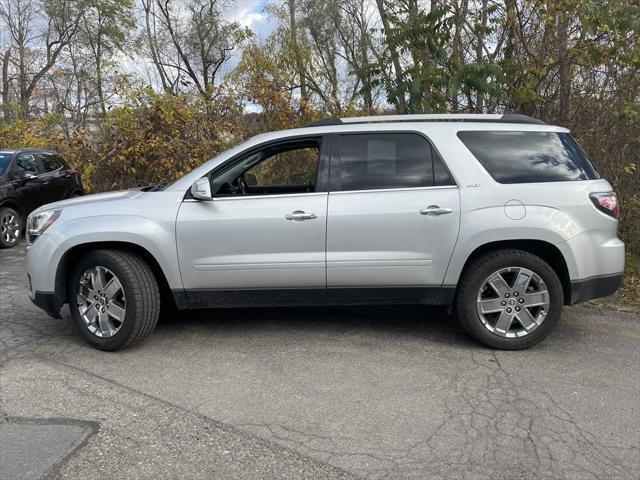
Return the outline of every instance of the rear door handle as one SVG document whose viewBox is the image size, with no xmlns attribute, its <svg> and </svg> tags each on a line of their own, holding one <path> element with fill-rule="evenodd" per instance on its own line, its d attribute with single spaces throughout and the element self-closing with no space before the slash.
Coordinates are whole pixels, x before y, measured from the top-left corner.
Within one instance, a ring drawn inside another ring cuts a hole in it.
<svg viewBox="0 0 640 480">
<path fill-rule="evenodd" d="M 422 210 L 421 209 L 419 213 L 423 215 L 438 216 L 440 215 L 452 213 L 453 210 L 450 208 L 442 208 L 437 205 L 432 205 Z"/>
<path fill-rule="evenodd" d="M 303 211 L 299 210 L 297 210 L 293 212 L 285 215 L 286 220 L 294 220 L 292 221 L 303 220 L 315 219 L 317 218 L 317 214 L 313 213 L 307 213 Z"/>
</svg>

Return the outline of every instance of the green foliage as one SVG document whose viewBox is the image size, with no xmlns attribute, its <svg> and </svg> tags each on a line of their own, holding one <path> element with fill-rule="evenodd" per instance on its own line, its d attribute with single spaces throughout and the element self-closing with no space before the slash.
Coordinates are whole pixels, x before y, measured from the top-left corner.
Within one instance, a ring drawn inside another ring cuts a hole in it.
<svg viewBox="0 0 640 480">
<path fill-rule="evenodd" d="M 244 125 L 239 119 L 243 107 L 226 92 L 220 92 L 215 103 L 185 95 L 159 94 L 148 88 L 126 92 L 123 105 L 110 111 L 105 118 L 90 131 L 81 129 L 66 138 L 60 128 L 51 128 L 60 122 L 59 116 L 50 116 L 36 120 L 17 120 L 11 123 L 0 121 L 0 148 L 27 146 L 52 148 L 61 152 L 82 175 L 86 186 L 93 192 L 127 188 L 155 183 L 162 180 L 171 180 L 183 175 L 217 153 L 242 139 L 244 135 Z"/>
</svg>

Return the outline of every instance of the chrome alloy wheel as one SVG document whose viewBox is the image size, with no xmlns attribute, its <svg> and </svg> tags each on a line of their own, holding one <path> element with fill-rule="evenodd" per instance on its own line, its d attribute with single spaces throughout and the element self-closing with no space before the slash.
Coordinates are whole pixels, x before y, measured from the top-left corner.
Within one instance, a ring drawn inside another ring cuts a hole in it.
<svg viewBox="0 0 640 480">
<path fill-rule="evenodd" d="M 508 267 L 497 271 L 490 275 L 483 283 L 478 292 L 476 306 L 478 316 L 487 330 L 499 336 L 510 338 L 522 337 L 530 333 L 540 326 L 549 312 L 550 297 L 546 284 L 538 275 L 529 269 L 518 267 Z"/>
<path fill-rule="evenodd" d="M 0 234 L 2 238 L 6 244 L 11 245 L 16 244 L 18 240 L 20 235 L 20 223 L 18 218 L 16 214 L 12 213 L 6 213 L 0 220 Z"/>
<path fill-rule="evenodd" d="M 124 322 L 126 310 L 126 301 L 122 284 L 113 272 L 102 266 L 95 266 L 86 270 L 80 278 L 77 288 L 77 302 L 80 315 L 90 332 L 99 337 L 104 338 L 112 337 L 119 332 Z"/>
</svg>

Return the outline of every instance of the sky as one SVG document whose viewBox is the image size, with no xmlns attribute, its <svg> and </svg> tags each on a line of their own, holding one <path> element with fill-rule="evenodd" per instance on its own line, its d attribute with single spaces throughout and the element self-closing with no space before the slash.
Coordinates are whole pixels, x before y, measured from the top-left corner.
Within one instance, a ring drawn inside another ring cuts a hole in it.
<svg viewBox="0 0 640 480">
<path fill-rule="evenodd" d="M 232 22 L 237 22 L 243 26 L 249 27 L 254 33 L 256 41 L 260 42 L 266 39 L 273 31 L 276 27 L 275 21 L 264 11 L 268 0 L 230 0 L 228 5 L 223 11 L 225 18 Z M 224 71 L 230 71 L 236 66 L 239 60 L 239 52 L 235 52 L 234 56 L 224 67 Z"/>
<path fill-rule="evenodd" d="M 223 9 L 223 15 L 228 22 L 237 22 L 243 26 L 249 27 L 254 32 L 254 40 L 260 42 L 266 39 L 276 27 L 276 21 L 264 10 L 269 0 L 227 0 L 227 4 Z M 155 78 L 155 69 L 150 59 L 135 52 L 118 52 L 114 59 L 123 71 L 135 73 L 154 84 Z M 233 70 L 240 60 L 241 49 L 237 49 L 231 57 L 220 70 L 223 75 Z M 175 0 L 177 4 L 187 4 L 189 0 Z M 138 1 L 137 6 L 141 12 L 142 8 Z"/>
</svg>

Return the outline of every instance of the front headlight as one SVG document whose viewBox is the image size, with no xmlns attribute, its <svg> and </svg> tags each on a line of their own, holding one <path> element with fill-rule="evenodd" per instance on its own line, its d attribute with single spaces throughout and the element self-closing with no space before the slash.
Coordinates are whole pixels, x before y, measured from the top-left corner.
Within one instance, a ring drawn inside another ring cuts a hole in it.
<svg viewBox="0 0 640 480">
<path fill-rule="evenodd" d="M 47 210 L 30 215 L 27 220 L 27 245 L 29 246 L 54 222 L 58 219 L 62 211 L 58 209 L 54 209 L 52 210 Z"/>
</svg>

